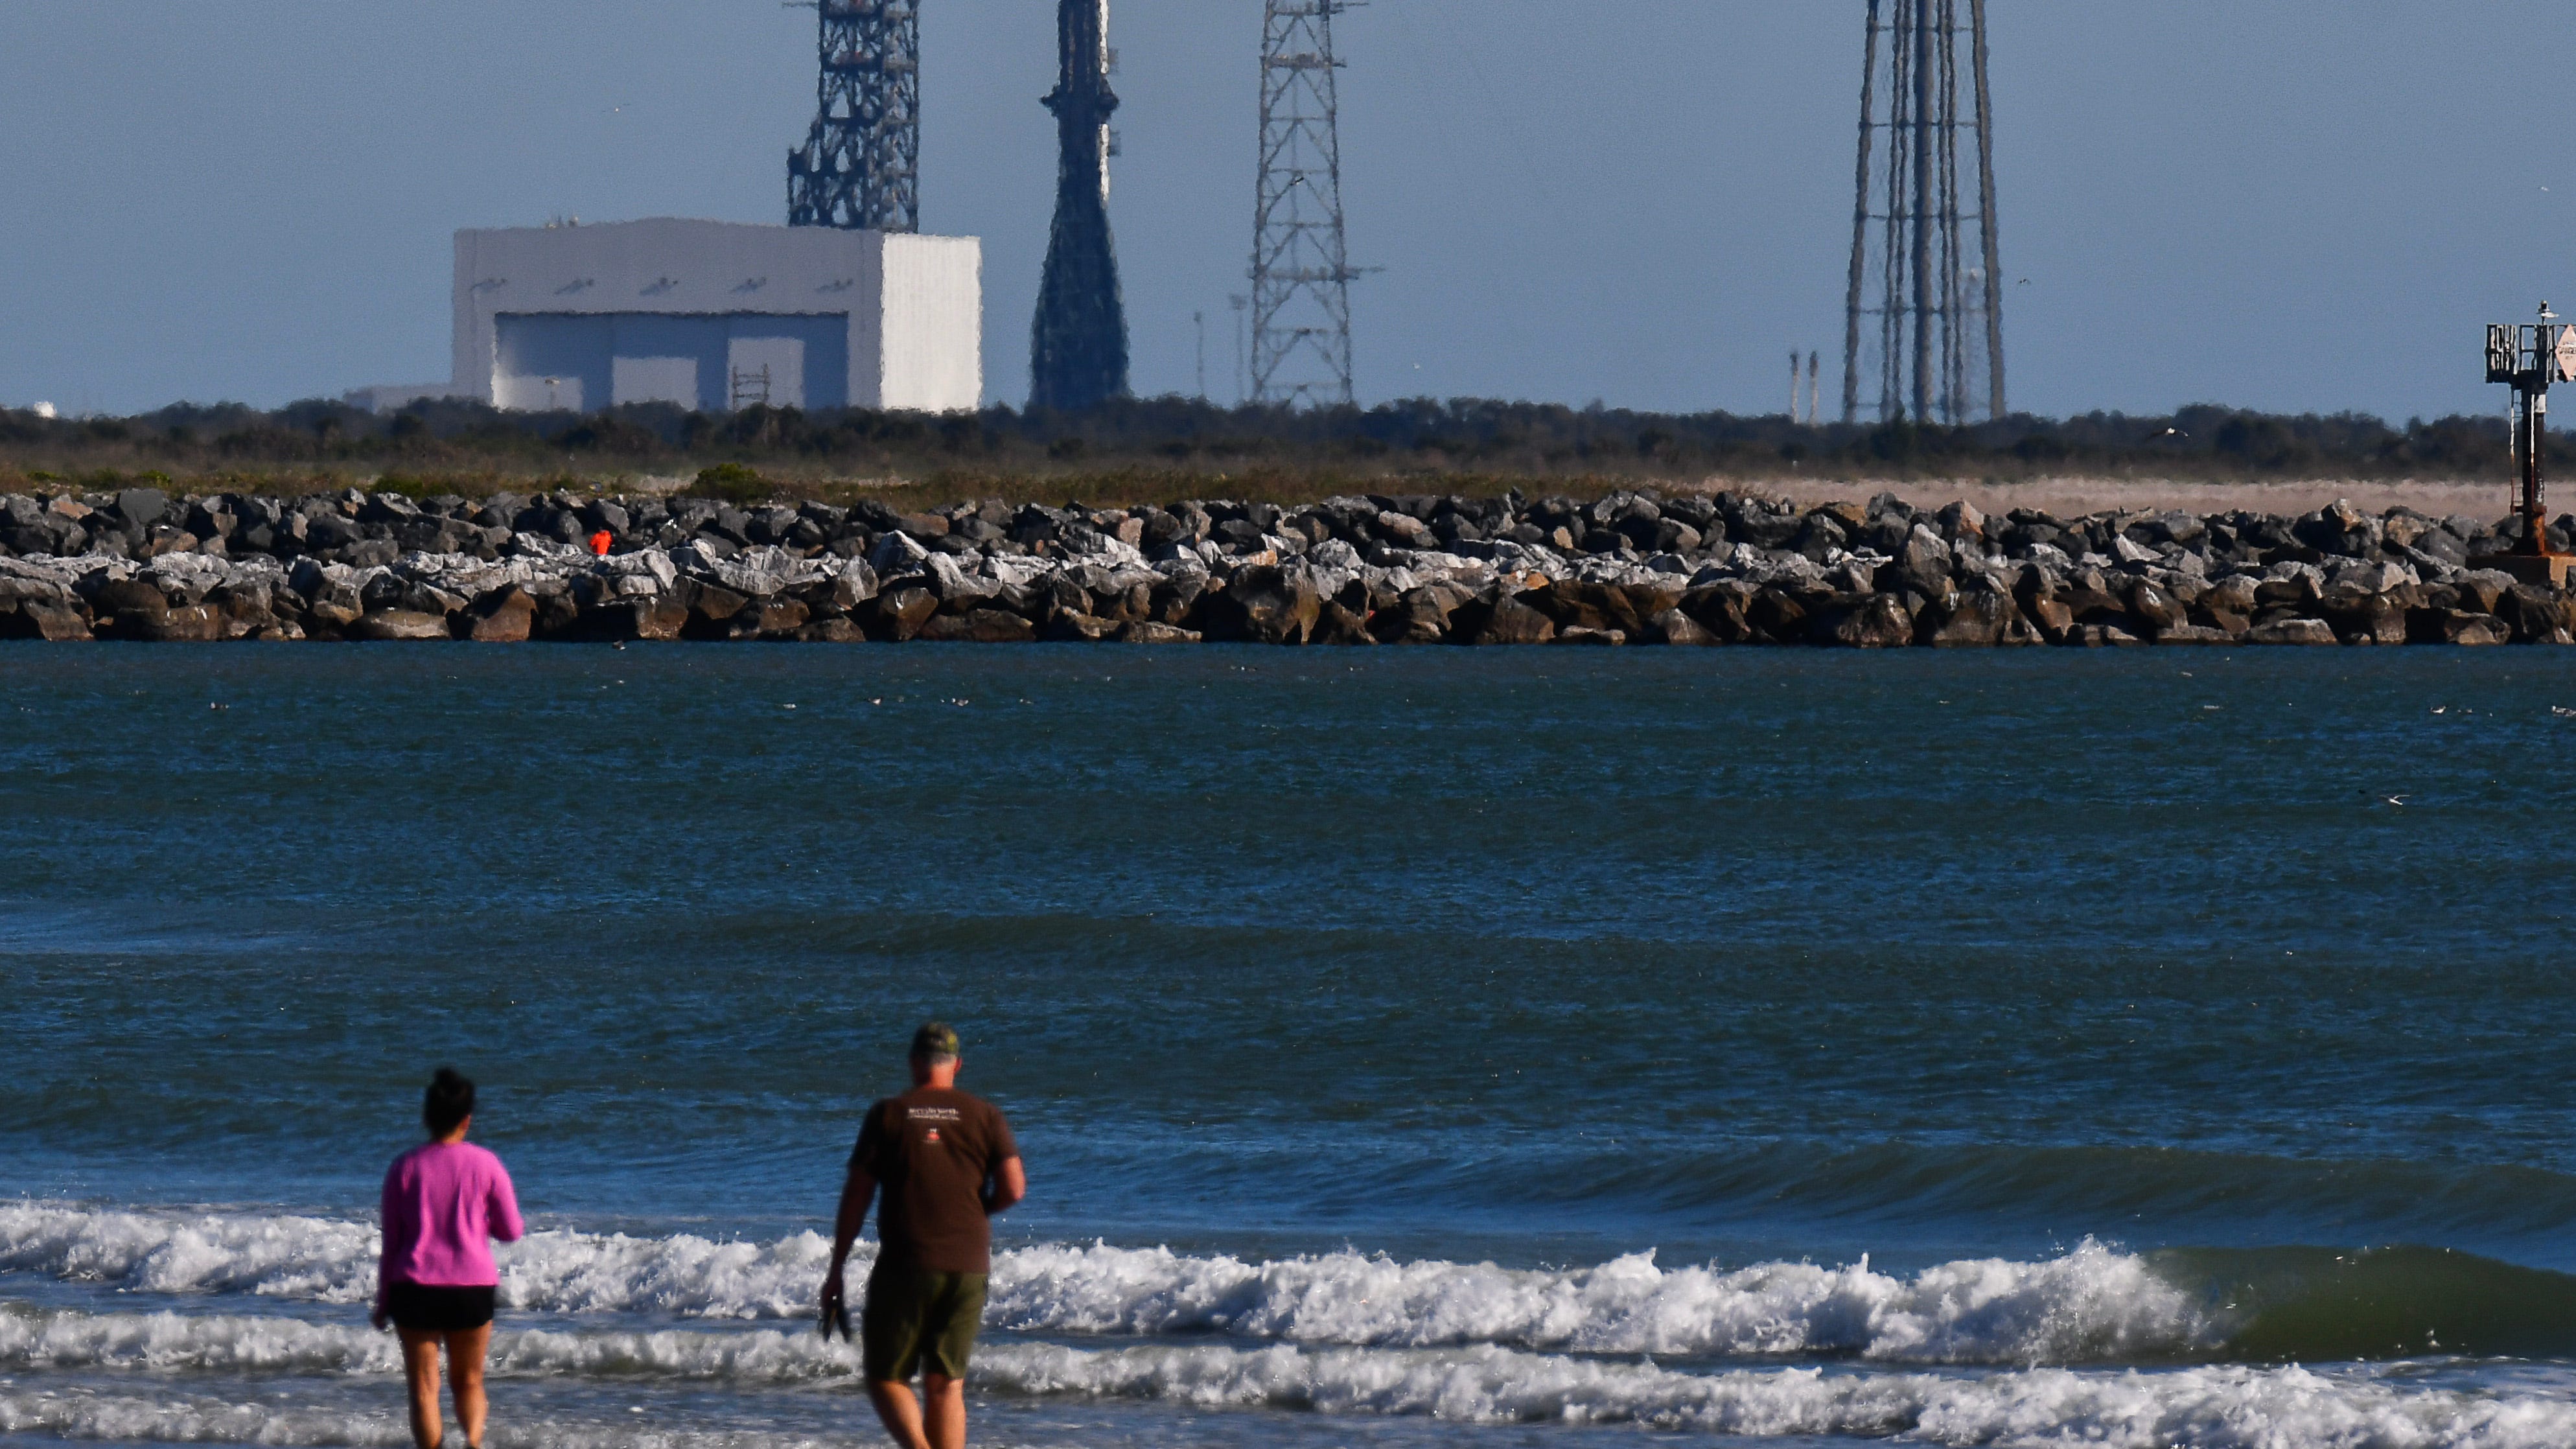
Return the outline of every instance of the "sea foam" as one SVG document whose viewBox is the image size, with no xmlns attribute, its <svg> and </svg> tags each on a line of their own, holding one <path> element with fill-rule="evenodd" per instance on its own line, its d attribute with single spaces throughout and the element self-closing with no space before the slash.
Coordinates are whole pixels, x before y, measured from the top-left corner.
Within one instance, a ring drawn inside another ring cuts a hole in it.
<svg viewBox="0 0 2576 1449">
<path fill-rule="evenodd" d="M 1988 1259 L 1946 1263 L 1909 1276 L 1804 1263 L 1664 1268 L 1645 1252 L 1584 1269 L 1538 1270 L 1338 1253 L 1262 1262 L 1101 1245 L 1034 1245 L 997 1255 L 988 1322 L 1036 1334 L 1205 1335 L 1298 1343 L 1412 1348 L 1488 1344 L 1539 1350 L 1705 1356 L 1834 1355 L 1895 1362 L 2015 1365 L 2171 1359 L 2212 1353 L 2225 1336 L 2185 1292 L 2154 1276 L 2142 1259 L 2087 1242 L 2061 1257 L 2034 1262 Z M 240 1293 L 355 1304 L 373 1295 L 375 1234 L 368 1225 L 314 1218 L 102 1212 L 24 1204 L 0 1208 L 0 1268 L 155 1293 Z M 813 1232 L 760 1243 L 547 1230 L 502 1250 L 501 1300 L 512 1309 L 569 1315 L 615 1313 L 745 1320 L 807 1318 L 829 1245 Z"/>
<path fill-rule="evenodd" d="M 2381 1371 L 2205 1366 L 2146 1372 L 2045 1368 L 1973 1373 L 1772 1368 L 1693 1373 L 1646 1362 L 1532 1353 L 1490 1345 L 1440 1349 L 1156 1344 L 1103 1349 L 1005 1341 L 979 1351 L 974 1374 L 981 1391 L 1011 1395 L 1152 1401 L 1203 1409 L 1259 1409 L 1434 1418 L 1463 1423 L 1619 1423 L 1749 1437 L 1854 1436 L 1962 1446 L 2202 1446 L 2217 1449 L 2509 1449 L 2576 1442 L 2576 1407 L 2563 1392 L 2465 1392 L 2410 1383 Z M 32 1369 L 257 1371 L 394 1378 L 400 1369 L 389 1339 L 357 1329 L 262 1318 L 17 1313 L 0 1314 L 0 1362 L 16 1373 Z M 717 1381 L 736 1388 L 857 1380 L 854 1351 L 804 1334 L 713 1328 L 645 1333 L 528 1331 L 496 1335 L 492 1366 L 500 1379 L 599 1379 L 634 1385 Z M 0 1382 L 0 1430 L 66 1437 L 286 1444 L 394 1444 L 390 1416 L 236 1401 L 178 1387 L 158 1395 L 99 1389 L 37 1394 Z M 542 1420 L 502 1425 L 495 1445 L 640 1443 L 631 1426 Z M 772 1439 L 737 1429 L 718 1436 L 668 1433 L 651 1442 L 715 1442 L 771 1449 Z"/>
</svg>

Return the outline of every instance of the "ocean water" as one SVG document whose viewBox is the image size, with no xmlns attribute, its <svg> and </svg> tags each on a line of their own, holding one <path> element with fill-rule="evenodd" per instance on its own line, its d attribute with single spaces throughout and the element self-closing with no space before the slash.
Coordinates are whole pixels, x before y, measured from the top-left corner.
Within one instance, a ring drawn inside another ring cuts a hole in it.
<svg viewBox="0 0 2576 1449">
<path fill-rule="evenodd" d="M 1834 654 L 1760 651 L 168 648 L 5 645 L 0 662 L 0 1434 L 23 1442 L 406 1443 L 393 1343 L 367 1330 L 377 1178 L 416 1133 L 419 1084 L 446 1062 L 483 1084 L 478 1136 L 511 1164 L 536 1232 L 504 1252 L 492 1444 L 750 1449 L 879 1443 L 849 1347 L 819 1341 L 808 1316 L 846 1146 L 924 1016 L 960 1025 L 969 1085 L 1012 1114 L 1033 1194 L 1007 1217 L 973 1393 L 975 1442 L 1011 1446 L 1480 1449 L 1654 1445 L 2500 1446 L 2576 1444 L 2576 1034 L 2564 858 L 2576 805 L 2576 651 Z"/>
</svg>

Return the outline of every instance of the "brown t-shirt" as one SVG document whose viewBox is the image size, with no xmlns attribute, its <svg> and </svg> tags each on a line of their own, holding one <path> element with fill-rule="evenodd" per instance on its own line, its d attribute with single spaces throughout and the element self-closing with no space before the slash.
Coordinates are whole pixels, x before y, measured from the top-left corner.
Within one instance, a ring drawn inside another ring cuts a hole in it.
<svg viewBox="0 0 2576 1449">
<path fill-rule="evenodd" d="M 880 1261 L 938 1272 L 981 1274 L 990 1272 L 990 1221 L 983 1204 L 983 1188 L 1003 1163 L 1020 1155 L 1004 1116 L 988 1102 L 960 1090 L 923 1087 L 875 1103 L 866 1115 L 848 1164 L 852 1172 L 865 1171 L 879 1186 L 882 1204 L 879 1215 Z"/>
</svg>

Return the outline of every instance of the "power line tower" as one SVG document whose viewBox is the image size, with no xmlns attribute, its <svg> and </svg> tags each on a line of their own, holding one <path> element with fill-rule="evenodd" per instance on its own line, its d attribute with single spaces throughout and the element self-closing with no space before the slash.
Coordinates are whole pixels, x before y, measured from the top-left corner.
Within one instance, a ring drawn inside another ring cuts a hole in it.
<svg viewBox="0 0 2576 1449">
<path fill-rule="evenodd" d="M 1256 403 L 1350 404 L 1354 399 L 1349 284 L 1358 274 L 1348 265 L 1338 142 L 1337 62 L 1332 35 L 1332 19 L 1356 0 L 1266 0 L 1261 92 L 1260 153 L 1252 279 L 1251 395 Z"/>
<path fill-rule="evenodd" d="M 1128 333 L 1107 210 L 1114 139 L 1108 123 L 1120 103 L 1110 87 L 1109 0 L 1059 0 L 1060 79 L 1044 103 L 1057 119 L 1060 148 L 1059 189 L 1032 337 L 1031 408 L 1084 409 L 1129 391 Z"/>
<path fill-rule="evenodd" d="M 1981 404 L 1993 419 L 2007 415 L 1985 0 L 1869 0 L 1847 311 L 1843 414 L 1847 424 L 1860 416 L 1863 369 L 1877 372 L 1879 420 L 1966 423 Z M 1963 128 L 1972 135 L 1974 176 L 1962 178 L 1959 145 Z M 1962 86 L 1971 91 L 1973 109 L 1962 126 Z M 1960 66 L 1960 36 L 1969 37 L 1967 67 Z M 1963 212 L 1962 185 L 1974 189 Z"/>
<path fill-rule="evenodd" d="M 818 113 L 804 147 L 789 156 L 789 224 L 909 233 L 918 231 L 919 36 L 917 0 L 816 0 L 819 29 Z"/>
</svg>

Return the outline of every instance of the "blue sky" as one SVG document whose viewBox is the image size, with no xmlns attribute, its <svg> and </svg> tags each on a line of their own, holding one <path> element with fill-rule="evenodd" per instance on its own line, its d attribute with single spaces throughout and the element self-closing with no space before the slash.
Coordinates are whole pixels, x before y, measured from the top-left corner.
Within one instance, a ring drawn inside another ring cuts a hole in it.
<svg viewBox="0 0 2576 1449">
<path fill-rule="evenodd" d="M 124 412 L 182 399 L 265 404 L 446 372 L 449 234 L 458 227 L 668 215 L 783 221 L 785 158 L 813 111 L 812 11 L 752 0 L 11 0 L 0 12 L 0 402 Z M 2478 379 L 2480 326 L 2576 296 L 2567 240 L 2576 196 L 2546 85 L 2576 35 L 2576 5 L 2444 0 L 1991 0 L 2004 265 L 2014 405 L 2050 414 L 2213 401 L 2273 409 L 2435 414 L 2501 406 Z M 1835 397 L 1860 45 L 1860 0 L 1379 0 L 1343 18 L 1344 147 L 1354 262 L 1385 268 L 1359 285 L 1357 347 L 1362 398 L 1476 395 L 1668 409 L 1779 410 L 1788 348 L 1822 349 Z M 1113 0 L 1124 142 L 1114 205 L 1140 391 L 1195 388 L 1194 311 L 1207 314 L 1209 392 L 1232 397 L 1233 313 L 1250 245 L 1259 0 Z M 985 238 L 988 394 L 1017 403 L 1052 191 L 1052 0 L 925 0 L 924 227 Z"/>
</svg>

